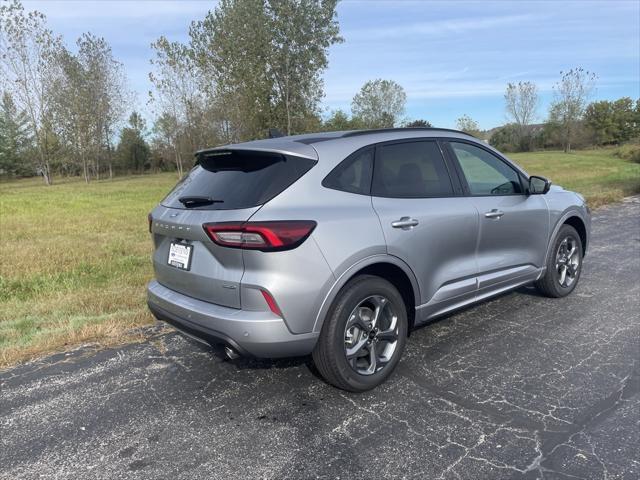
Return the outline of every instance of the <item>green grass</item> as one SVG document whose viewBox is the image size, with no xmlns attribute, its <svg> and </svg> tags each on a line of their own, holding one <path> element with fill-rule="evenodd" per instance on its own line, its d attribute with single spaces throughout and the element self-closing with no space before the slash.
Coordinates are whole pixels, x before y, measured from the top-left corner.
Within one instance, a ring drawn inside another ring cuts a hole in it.
<svg viewBox="0 0 640 480">
<path fill-rule="evenodd" d="M 153 321 L 145 305 L 145 285 L 152 276 L 150 259 L 151 243 L 147 229 L 147 214 L 169 190 L 176 181 L 174 173 L 123 178 L 86 184 L 78 179 L 59 181 L 47 188 L 37 179 L 0 183 L 0 367 L 84 342 L 93 341 L 106 345 L 129 340 L 131 328 Z M 583 193 L 593 207 L 621 199 L 625 195 L 640 192 L 640 165 L 613 156 L 613 150 L 592 150 L 565 154 L 558 152 L 539 152 L 510 155 L 530 173 L 547 176 L 555 183 Z"/>
<path fill-rule="evenodd" d="M 123 178 L 86 184 L 78 180 L 57 181 L 52 187 L 45 187 L 37 178 L 0 184 L 0 366 L 87 341 L 98 341 L 105 344 L 121 342 L 131 327 L 152 322 L 144 301 L 144 286 L 152 276 L 150 261 L 151 243 L 147 228 L 147 214 L 177 181 L 174 173 Z"/>
<path fill-rule="evenodd" d="M 510 154 L 510 158 L 521 165 L 531 175 L 535 174 L 547 177 L 555 184 L 580 193 L 585 197 L 592 208 L 617 201 L 626 196 L 640 192 L 640 164 L 619 158 L 614 155 L 614 149 L 604 149 L 576 151 L 568 154 L 557 151 L 545 151 Z"/>
</svg>

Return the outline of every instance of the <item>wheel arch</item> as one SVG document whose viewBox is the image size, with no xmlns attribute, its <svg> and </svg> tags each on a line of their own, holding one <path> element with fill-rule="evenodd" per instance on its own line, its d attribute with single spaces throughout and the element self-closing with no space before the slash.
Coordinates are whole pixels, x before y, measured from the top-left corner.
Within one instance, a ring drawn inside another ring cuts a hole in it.
<svg viewBox="0 0 640 480">
<path fill-rule="evenodd" d="M 554 242 L 561 227 L 566 224 L 575 228 L 579 235 L 583 246 L 583 257 L 586 253 L 589 238 L 588 223 L 582 216 L 580 211 L 574 208 L 572 208 L 560 215 L 553 228 L 548 242 L 546 254 L 545 253 L 543 268 L 546 268 L 547 262 Z"/>
<path fill-rule="evenodd" d="M 365 274 L 377 276 L 390 282 L 396 287 L 402 296 L 406 306 L 409 323 L 409 332 L 414 325 L 416 300 L 420 298 L 419 287 L 416 277 L 410 267 L 403 261 L 395 256 L 387 255 L 376 255 L 366 258 L 353 265 L 340 275 L 325 297 L 315 321 L 313 332 L 319 332 L 329 311 L 335 299 L 346 284 L 356 276 Z"/>
<path fill-rule="evenodd" d="M 580 239 L 582 243 L 583 251 L 583 256 L 586 254 L 588 242 L 588 238 L 586 225 L 584 221 L 580 217 L 576 215 L 572 215 L 565 220 L 562 225 L 569 225 L 573 227 L 578 232 Z"/>
</svg>

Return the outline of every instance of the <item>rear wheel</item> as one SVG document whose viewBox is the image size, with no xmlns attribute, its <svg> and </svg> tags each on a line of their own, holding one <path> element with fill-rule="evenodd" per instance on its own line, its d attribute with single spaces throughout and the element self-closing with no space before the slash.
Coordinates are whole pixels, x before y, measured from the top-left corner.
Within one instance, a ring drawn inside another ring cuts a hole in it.
<svg viewBox="0 0 640 480">
<path fill-rule="evenodd" d="M 539 280 L 535 284 L 538 290 L 546 296 L 554 298 L 564 297 L 572 292 L 575 288 L 578 282 L 581 272 L 583 253 L 583 248 L 580 237 L 575 229 L 569 225 L 563 225 L 560 229 L 557 235 L 552 249 L 548 259 L 545 275 Z"/>
<path fill-rule="evenodd" d="M 314 363 L 325 380 L 337 387 L 349 391 L 360 392 L 372 389 L 386 380 L 395 368 L 399 361 L 406 342 L 408 325 L 406 308 L 401 295 L 391 283 L 379 277 L 363 275 L 354 279 L 345 286 L 336 299 L 325 322 L 317 345 L 313 353 Z"/>
</svg>

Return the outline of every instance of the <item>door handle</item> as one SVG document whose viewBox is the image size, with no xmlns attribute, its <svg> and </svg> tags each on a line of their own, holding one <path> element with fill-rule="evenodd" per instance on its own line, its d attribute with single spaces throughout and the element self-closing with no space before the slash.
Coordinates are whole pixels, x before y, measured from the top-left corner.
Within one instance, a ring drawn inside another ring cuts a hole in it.
<svg viewBox="0 0 640 480">
<path fill-rule="evenodd" d="M 487 218 L 493 218 L 498 219 L 504 215 L 504 212 L 500 210 L 496 209 L 492 209 L 491 211 L 485 213 L 484 216 Z"/>
<path fill-rule="evenodd" d="M 394 228 L 400 228 L 406 230 L 410 229 L 418 225 L 419 224 L 418 220 L 410 218 L 411 217 L 405 216 L 403 217 L 402 217 L 398 220 L 392 222 L 391 225 Z"/>
</svg>

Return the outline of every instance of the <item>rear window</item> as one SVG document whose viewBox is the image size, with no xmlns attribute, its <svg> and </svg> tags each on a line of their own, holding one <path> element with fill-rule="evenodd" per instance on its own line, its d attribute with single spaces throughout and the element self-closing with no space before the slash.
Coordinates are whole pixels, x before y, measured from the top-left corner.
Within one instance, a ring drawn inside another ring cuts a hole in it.
<svg viewBox="0 0 640 480">
<path fill-rule="evenodd" d="M 316 162 L 309 159 L 269 152 L 223 150 L 212 152 L 203 152 L 198 157 L 198 165 L 183 178 L 162 202 L 165 207 L 175 208 L 222 210 L 249 208 L 264 204 L 283 191 L 305 174 Z"/>
<path fill-rule="evenodd" d="M 445 163 L 438 146 L 434 141 L 415 141 L 380 146 L 375 163 L 372 191 L 374 196 L 398 198 L 420 198 L 444 196 L 449 196 L 453 194 L 453 190 L 450 178 Z"/>
</svg>

